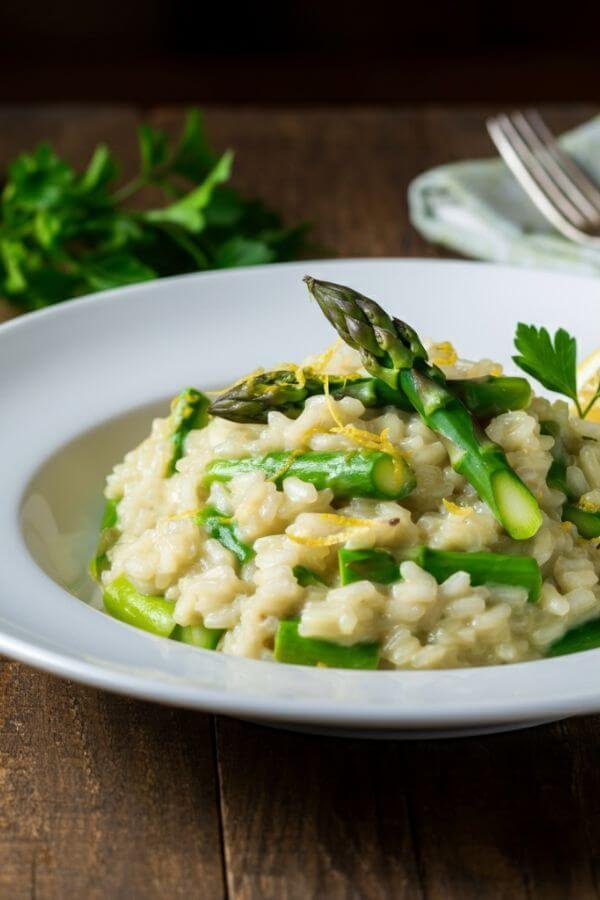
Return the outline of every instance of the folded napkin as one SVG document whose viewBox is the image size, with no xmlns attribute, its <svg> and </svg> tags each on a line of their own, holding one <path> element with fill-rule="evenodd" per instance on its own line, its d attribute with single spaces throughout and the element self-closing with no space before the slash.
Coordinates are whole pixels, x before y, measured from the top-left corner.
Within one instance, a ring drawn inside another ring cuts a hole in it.
<svg viewBox="0 0 600 900">
<path fill-rule="evenodd" d="M 408 196 L 411 220 L 423 237 L 467 256 L 517 265 L 532 266 L 584 273 L 600 274 L 600 250 L 577 246 L 554 230 L 537 210 L 508 168 L 501 159 L 462 162 L 438 167 L 419 176 L 409 185 Z M 559 140 L 561 147 L 578 162 L 596 184 L 600 185 L 600 115 L 589 122 L 563 135 Z"/>
</svg>

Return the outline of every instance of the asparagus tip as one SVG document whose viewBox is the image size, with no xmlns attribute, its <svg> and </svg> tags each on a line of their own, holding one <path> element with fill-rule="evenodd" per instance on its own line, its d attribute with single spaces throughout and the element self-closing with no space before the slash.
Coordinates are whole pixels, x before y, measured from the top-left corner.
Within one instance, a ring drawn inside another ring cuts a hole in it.
<svg viewBox="0 0 600 900">
<path fill-rule="evenodd" d="M 313 292 L 312 291 L 315 281 L 314 277 L 313 277 L 309 275 L 305 275 L 303 278 L 303 282 L 307 284 L 309 291 Z"/>
</svg>

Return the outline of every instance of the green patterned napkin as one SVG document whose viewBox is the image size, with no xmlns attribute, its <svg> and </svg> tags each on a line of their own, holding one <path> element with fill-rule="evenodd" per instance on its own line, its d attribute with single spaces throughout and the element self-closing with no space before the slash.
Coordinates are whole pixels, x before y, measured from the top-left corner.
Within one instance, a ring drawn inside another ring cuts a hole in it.
<svg viewBox="0 0 600 900">
<path fill-rule="evenodd" d="M 550 226 L 536 209 L 503 161 L 496 159 L 461 162 L 438 167 L 419 176 L 409 185 L 408 196 L 411 220 L 423 237 L 467 256 L 517 265 L 532 266 L 584 273 L 600 274 L 600 250 L 580 247 L 562 237 Z M 563 135 L 558 142 L 582 167 L 594 181 L 600 185 L 600 115 L 589 122 Z"/>
</svg>

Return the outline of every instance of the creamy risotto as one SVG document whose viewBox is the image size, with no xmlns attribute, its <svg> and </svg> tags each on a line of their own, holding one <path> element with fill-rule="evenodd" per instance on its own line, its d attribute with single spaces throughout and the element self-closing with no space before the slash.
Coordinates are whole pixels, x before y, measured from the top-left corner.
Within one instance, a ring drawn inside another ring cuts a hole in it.
<svg viewBox="0 0 600 900">
<path fill-rule="evenodd" d="M 536 500 L 541 514 L 530 537 L 515 539 L 457 466 L 448 438 L 430 427 L 419 412 L 383 393 L 379 398 L 360 392 L 372 381 L 363 356 L 340 340 L 327 351 L 299 366 L 280 366 L 278 376 L 291 390 L 273 409 L 269 373 L 256 373 L 241 382 L 242 414 L 216 401 L 210 414 L 203 395 L 189 390 L 174 402 L 171 415 L 154 421 L 149 437 L 115 466 L 106 483 L 108 505 L 93 573 L 101 583 L 108 611 L 131 624 L 231 655 L 308 664 L 388 669 L 423 669 L 510 663 L 542 657 L 570 630 L 600 615 L 598 540 L 581 536 L 574 521 L 565 520 L 566 497 L 578 497 L 576 510 L 596 512 L 600 506 L 600 425 L 572 415 L 566 402 L 532 397 L 525 379 L 514 379 L 526 393 L 511 404 L 525 406 L 479 416 L 483 433 L 504 451 L 509 465 Z M 430 359 L 468 406 L 464 384 L 496 384 L 502 369 L 489 359 L 473 362 L 459 359 L 450 343 L 425 345 Z M 240 384 L 222 396 L 240 399 Z"/>
</svg>

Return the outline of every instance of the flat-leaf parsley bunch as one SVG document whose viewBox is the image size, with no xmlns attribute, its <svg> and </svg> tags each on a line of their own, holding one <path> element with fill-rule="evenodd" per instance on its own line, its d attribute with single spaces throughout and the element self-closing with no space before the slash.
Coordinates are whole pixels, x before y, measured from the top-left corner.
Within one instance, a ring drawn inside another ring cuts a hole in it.
<svg viewBox="0 0 600 900">
<path fill-rule="evenodd" d="M 85 171 L 78 173 L 45 143 L 17 158 L 8 168 L 0 204 L 0 295 L 29 310 L 91 292 L 180 273 L 288 260 L 305 254 L 307 225 L 284 229 L 278 215 L 256 200 L 247 200 L 225 183 L 230 179 L 233 154 L 229 151 L 218 157 L 209 147 L 198 110 L 189 111 L 181 137 L 173 146 L 164 132 L 143 123 L 138 130 L 140 172 L 132 181 L 117 188 L 118 166 L 106 145 L 98 145 Z M 165 204 L 148 210 L 130 208 L 130 203 L 142 189 L 151 186 L 162 190 Z"/>
</svg>

